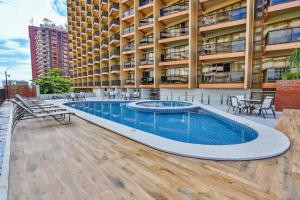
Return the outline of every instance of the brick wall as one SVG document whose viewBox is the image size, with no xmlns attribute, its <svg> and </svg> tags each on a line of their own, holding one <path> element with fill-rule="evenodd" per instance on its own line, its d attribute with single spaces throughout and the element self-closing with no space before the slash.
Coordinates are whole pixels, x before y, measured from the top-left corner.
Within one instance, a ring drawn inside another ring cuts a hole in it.
<svg viewBox="0 0 300 200">
<path fill-rule="evenodd" d="M 300 109 L 300 80 L 282 80 L 276 82 L 276 96 L 275 105 L 276 111 L 281 111 L 284 109 Z"/>
</svg>

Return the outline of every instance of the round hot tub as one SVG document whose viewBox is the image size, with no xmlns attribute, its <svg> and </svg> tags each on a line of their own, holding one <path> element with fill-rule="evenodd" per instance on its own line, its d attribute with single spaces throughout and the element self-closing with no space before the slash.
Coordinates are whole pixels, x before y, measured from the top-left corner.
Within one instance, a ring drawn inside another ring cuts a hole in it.
<svg viewBox="0 0 300 200">
<path fill-rule="evenodd" d="M 199 109 L 199 106 L 191 102 L 177 101 L 160 101 L 162 100 L 157 101 L 151 100 L 153 101 L 148 100 L 146 101 L 132 102 L 127 104 L 127 107 L 134 110 L 148 112 L 170 113 L 180 113 L 184 112 L 193 111 Z"/>
</svg>

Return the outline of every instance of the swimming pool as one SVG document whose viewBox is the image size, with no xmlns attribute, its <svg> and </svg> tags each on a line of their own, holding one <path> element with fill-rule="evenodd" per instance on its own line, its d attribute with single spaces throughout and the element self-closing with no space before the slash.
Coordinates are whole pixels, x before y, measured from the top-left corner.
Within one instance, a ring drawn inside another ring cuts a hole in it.
<svg viewBox="0 0 300 200">
<path fill-rule="evenodd" d="M 210 112 L 199 109 L 197 112 L 173 113 L 152 113 L 133 110 L 127 108 L 126 103 L 114 102 L 79 102 L 66 104 L 71 107 L 118 123 L 169 139 L 182 142 L 197 144 L 219 145 L 238 144 L 248 142 L 256 138 L 258 133 L 253 129 L 216 115 Z M 170 106 L 169 102 L 163 102 L 166 106 Z M 174 104 L 178 105 L 178 101 Z"/>
<path fill-rule="evenodd" d="M 79 117 L 133 140 L 153 148 L 173 154 L 197 158 L 217 160 L 249 160 L 267 158 L 281 154 L 289 148 L 290 144 L 289 140 L 285 135 L 278 131 L 269 127 L 247 120 L 199 103 L 192 103 L 201 108 L 196 111 L 179 113 L 164 113 L 146 112 L 130 109 L 126 105 L 133 102 L 127 101 L 87 101 L 83 102 L 73 102 L 65 103 L 61 102 L 57 105 L 63 106 L 73 112 Z"/>
</svg>

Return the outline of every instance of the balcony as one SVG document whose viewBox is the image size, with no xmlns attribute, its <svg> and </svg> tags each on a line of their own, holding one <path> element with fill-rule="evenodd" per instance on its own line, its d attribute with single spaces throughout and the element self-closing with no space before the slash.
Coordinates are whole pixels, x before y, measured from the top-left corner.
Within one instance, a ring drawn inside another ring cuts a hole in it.
<svg viewBox="0 0 300 200">
<path fill-rule="evenodd" d="M 144 46 L 151 45 L 151 48 L 154 41 L 153 39 L 153 35 L 148 35 L 150 36 L 142 37 L 144 38 L 140 39 L 139 44 L 140 46 Z M 139 49 L 141 49 L 140 47 Z"/>
<path fill-rule="evenodd" d="M 161 76 L 161 79 L 160 84 L 188 84 L 188 76 L 186 75 L 180 75 L 178 76 Z"/>
<path fill-rule="evenodd" d="M 135 80 L 133 79 L 125 79 L 125 85 L 135 85 Z"/>
<path fill-rule="evenodd" d="M 123 33 L 122 37 L 126 37 L 126 35 L 133 34 L 134 32 L 134 25 L 131 25 L 123 29 Z"/>
<path fill-rule="evenodd" d="M 94 5 L 93 10 L 95 11 L 99 11 L 100 7 L 99 9 L 99 5 Z"/>
<path fill-rule="evenodd" d="M 123 51 L 125 52 L 129 51 L 133 51 L 134 49 L 134 43 L 130 43 L 123 46 Z"/>
<path fill-rule="evenodd" d="M 135 62 L 133 61 L 128 61 L 124 62 L 123 68 L 126 69 L 130 69 L 135 68 Z"/>
<path fill-rule="evenodd" d="M 109 86 L 109 81 L 102 81 L 101 84 L 101 86 Z"/>
<path fill-rule="evenodd" d="M 119 72 L 120 70 L 120 65 L 112 65 L 111 68 L 111 72 Z"/>
<path fill-rule="evenodd" d="M 99 31 L 95 31 L 93 35 L 95 37 L 99 37 L 100 34 Z"/>
<path fill-rule="evenodd" d="M 140 65 L 153 65 L 154 63 L 154 58 L 152 57 L 143 57 L 145 58 L 141 58 L 140 63 Z"/>
<path fill-rule="evenodd" d="M 103 53 L 101 56 L 101 61 L 105 61 L 108 60 L 109 56 L 108 53 Z"/>
<path fill-rule="evenodd" d="M 87 76 L 87 72 L 83 72 L 82 75 L 83 76 Z"/>
<path fill-rule="evenodd" d="M 168 7 L 164 8 L 160 10 L 160 16 L 162 17 L 159 17 L 158 21 L 174 20 L 174 19 L 182 17 L 187 17 L 189 13 L 189 8 L 188 1 L 185 1 L 181 3 L 176 3 Z"/>
<path fill-rule="evenodd" d="M 276 88 L 276 81 L 278 80 L 282 80 L 283 76 L 282 75 L 287 72 L 288 72 L 288 69 L 286 68 L 268 68 L 263 71 L 263 79 L 262 88 L 265 89 L 272 89 Z"/>
<path fill-rule="evenodd" d="M 124 20 L 130 18 L 134 16 L 134 8 L 131 8 L 127 10 L 122 13 L 122 20 Z"/>
<path fill-rule="evenodd" d="M 100 48 L 100 44 L 96 44 L 93 46 L 94 50 L 99 50 Z"/>
<path fill-rule="evenodd" d="M 94 72 L 94 74 L 100 74 L 100 69 L 95 69 Z"/>
<path fill-rule="evenodd" d="M 266 52 L 270 51 L 285 50 L 297 48 L 300 48 L 300 27 L 296 27 L 294 28 L 290 28 L 277 30 L 269 31 L 266 36 L 265 41 L 266 46 L 265 49 Z"/>
<path fill-rule="evenodd" d="M 180 51 L 182 52 L 178 51 L 180 52 L 174 52 L 166 53 L 161 55 L 161 60 L 165 62 L 172 61 L 187 60 L 188 60 L 189 55 L 188 51 Z"/>
<path fill-rule="evenodd" d="M 102 67 L 101 70 L 101 74 L 104 73 L 108 73 L 109 71 L 109 67 Z"/>
<path fill-rule="evenodd" d="M 108 45 L 108 39 L 104 39 L 106 40 L 101 41 L 101 48 L 106 48 Z"/>
<path fill-rule="evenodd" d="M 111 59 L 115 58 L 119 58 L 120 56 L 120 50 L 114 50 L 110 51 L 110 57 Z"/>
<path fill-rule="evenodd" d="M 119 9 L 119 4 L 114 2 L 112 2 L 111 6 L 110 4 L 109 13 L 111 15 L 116 16 L 117 13 L 118 15 Z"/>
<path fill-rule="evenodd" d="M 88 75 L 93 75 L 93 70 L 89 70 L 88 73 Z"/>
<path fill-rule="evenodd" d="M 213 30 L 226 28 L 234 26 L 245 25 L 246 23 L 246 15 L 247 15 L 245 7 L 241 7 L 243 8 L 240 8 L 228 11 L 206 15 L 204 15 L 200 21 L 200 32 L 211 31 Z"/>
<path fill-rule="evenodd" d="M 202 46 L 202 50 L 201 48 L 199 59 L 202 60 L 218 59 L 225 58 L 231 58 L 244 57 L 245 55 L 245 40 L 236 40 L 238 41 L 223 42 L 204 44 Z"/>
<path fill-rule="evenodd" d="M 243 83 L 244 81 L 244 71 L 238 71 L 234 72 L 219 72 L 203 73 L 202 75 L 202 79 L 201 83 L 204 84 L 212 84 L 229 83 Z"/>
<path fill-rule="evenodd" d="M 95 81 L 95 86 L 101 86 L 101 81 Z"/>
<path fill-rule="evenodd" d="M 154 3 L 153 2 L 153 0 L 140 0 L 140 5 L 138 6 L 145 6 L 146 5 Z"/>
<path fill-rule="evenodd" d="M 282 14 L 286 14 L 287 10 L 289 12 L 295 12 L 299 11 L 300 3 L 300 1 L 298 0 L 266 0 L 267 9 L 265 18 L 266 17 L 270 18 L 270 17 L 274 16 L 272 15 L 277 16 Z"/>
<path fill-rule="evenodd" d="M 100 21 L 107 21 L 108 16 L 108 12 L 107 11 L 103 11 L 101 14 Z"/>
<path fill-rule="evenodd" d="M 101 34 L 109 32 L 108 31 L 108 25 L 103 25 L 101 28 Z"/>
<path fill-rule="evenodd" d="M 141 80 L 141 85 L 153 85 L 154 83 L 154 77 L 142 77 Z"/>
<path fill-rule="evenodd" d="M 161 40 L 160 38 L 159 43 L 164 43 L 177 41 L 182 40 L 187 40 L 189 37 L 189 27 L 181 27 L 179 28 L 169 28 L 161 31 L 160 36 Z"/>
<path fill-rule="evenodd" d="M 111 80 L 111 86 L 120 86 L 121 85 L 121 81 L 119 80 Z"/>
<path fill-rule="evenodd" d="M 154 20 L 152 15 L 151 17 L 144 18 L 139 20 L 139 25 L 138 30 L 142 30 L 149 29 L 153 28 L 153 24 Z"/>
<path fill-rule="evenodd" d="M 119 18 L 115 19 L 112 19 L 110 23 L 110 30 L 114 30 L 118 28 L 120 24 L 120 22 Z"/>
<path fill-rule="evenodd" d="M 98 57 L 94 57 L 94 62 L 96 63 L 100 62 L 100 56 L 96 56 Z"/>
<path fill-rule="evenodd" d="M 120 35 L 118 34 L 114 34 L 110 36 L 110 44 L 115 44 L 120 42 Z"/>
<path fill-rule="evenodd" d="M 100 4 L 107 4 L 108 2 L 108 0 L 100 0 Z"/>
<path fill-rule="evenodd" d="M 95 24 L 99 24 L 99 19 L 97 18 L 95 18 L 93 22 Z"/>
</svg>

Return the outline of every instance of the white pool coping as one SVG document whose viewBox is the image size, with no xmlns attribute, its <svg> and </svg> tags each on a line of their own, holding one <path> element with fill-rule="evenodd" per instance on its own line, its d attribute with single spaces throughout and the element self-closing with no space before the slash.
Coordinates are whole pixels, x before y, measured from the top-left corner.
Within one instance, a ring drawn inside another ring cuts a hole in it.
<svg viewBox="0 0 300 200">
<path fill-rule="evenodd" d="M 209 145 L 186 143 L 173 140 L 162 137 L 124 125 L 84 112 L 62 104 L 67 102 L 51 101 L 75 113 L 79 117 L 111 131 L 155 149 L 173 154 L 196 158 L 214 160 L 253 160 L 273 157 L 281 154 L 288 150 L 290 146 L 290 142 L 287 136 L 275 129 L 266 126 L 240 117 L 211 107 L 203 104 L 197 103 L 202 108 L 252 128 L 258 133 L 258 137 L 252 141 L 240 144 L 226 145 Z M 98 100 L 93 100 L 94 102 Z"/>
</svg>

